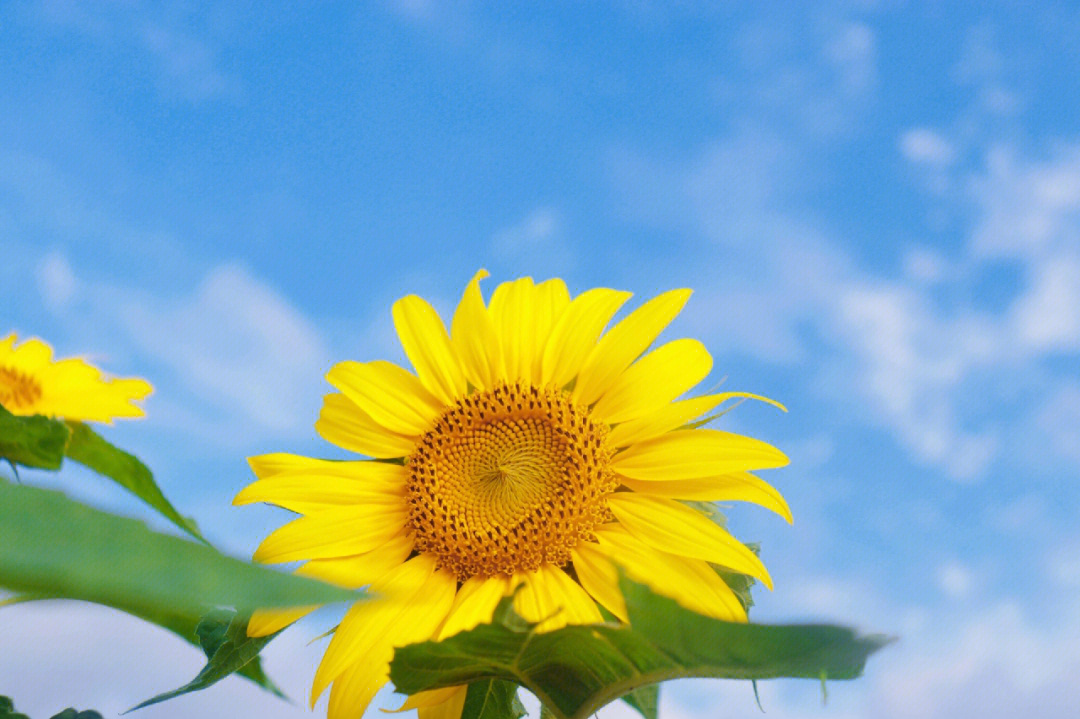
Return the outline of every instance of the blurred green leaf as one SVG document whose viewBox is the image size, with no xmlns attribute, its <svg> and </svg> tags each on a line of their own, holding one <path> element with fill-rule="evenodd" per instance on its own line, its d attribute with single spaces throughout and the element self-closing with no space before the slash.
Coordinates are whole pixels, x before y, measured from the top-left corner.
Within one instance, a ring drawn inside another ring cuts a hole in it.
<svg viewBox="0 0 1080 719">
<path fill-rule="evenodd" d="M 848 679 L 860 676 L 868 657 L 891 640 L 882 636 L 859 636 L 852 629 L 827 625 L 766 625 L 723 622 L 688 611 L 674 601 L 652 593 L 646 587 L 623 577 L 621 583 L 630 622 L 629 626 L 605 624 L 570 626 L 542 635 L 520 618 L 507 621 L 511 600 L 505 598 L 493 622 L 456 635 L 441 642 L 424 642 L 396 650 L 389 675 L 398 691 L 408 694 L 426 690 L 490 679 L 513 682 L 533 692 L 557 719 L 584 719 L 609 702 L 635 690 L 666 680 L 689 677 L 759 679 L 782 677 Z"/>
<path fill-rule="evenodd" d="M 67 426 L 62 422 L 39 415 L 27 416 L 15 416 L 0 405 L 0 457 L 9 461 L 13 464 L 36 468 L 54 470 L 60 468 L 64 455 L 64 450 L 69 434 Z"/>
<path fill-rule="evenodd" d="M 13 702 L 9 697 L 0 695 L 0 719 L 30 719 L 26 715 L 16 712 L 14 708 Z"/>
<path fill-rule="evenodd" d="M 207 688 L 229 675 L 239 671 L 258 659 L 259 652 L 275 635 L 253 638 L 247 636 L 248 617 L 231 610 L 214 610 L 206 615 L 199 623 L 196 631 L 208 662 L 193 680 L 178 688 L 158 695 L 139 704 L 128 711 L 132 711 L 165 701 L 187 693 Z M 271 683 L 266 687 L 280 698 L 286 696 Z"/>
<path fill-rule="evenodd" d="M 70 707 L 50 717 L 50 719 L 103 719 L 102 715 L 97 711 L 89 710 L 79 711 Z"/>
<path fill-rule="evenodd" d="M 96 711 L 90 710 L 79 711 L 72 708 L 68 708 L 54 715 L 49 719 L 102 719 L 102 715 Z M 0 719 L 30 719 L 26 715 L 15 711 L 12 700 L 8 697 L 4 696 L 0 696 Z"/>
<path fill-rule="evenodd" d="M 74 501 L 57 492 L 0 481 L 0 586 L 22 593 L 59 598 L 80 599 L 119 608 L 140 616 L 177 616 L 196 619 L 212 607 L 232 607 L 244 613 L 257 608 L 292 607 L 358 599 L 359 593 L 222 555 L 211 547 L 152 531 L 140 522 L 103 512 Z"/>
<path fill-rule="evenodd" d="M 161 491 L 149 469 L 136 457 L 112 445 L 86 425 L 79 422 L 68 422 L 70 434 L 66 450 L 67 457 L 116 482 L 156 510 L 184 531 L 205 542 L 193 521 L 180 515 Z"/>
</svg>

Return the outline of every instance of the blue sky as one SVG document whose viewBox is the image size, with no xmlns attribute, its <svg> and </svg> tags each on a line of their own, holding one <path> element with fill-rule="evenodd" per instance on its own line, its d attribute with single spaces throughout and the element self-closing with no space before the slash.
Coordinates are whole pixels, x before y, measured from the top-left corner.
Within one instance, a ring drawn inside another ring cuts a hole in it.
<svg viewBox="0 0 1080 719">
<path fill-rule="evenodd" d="M 269 509 L 232 508 L 228 501 L 249 479 L 245 455 L 280 450 L 342 457 L 313 432 L 328 366 L 341 359 L 403 359 L 388 314 L 393 299 L 416 291 L 447 313 L 476 269 L 486 266 L 495 279 L 563 276 L 575 293 L 599 285 L 631 290 L 640 299 L 677 286 L 696 291 L 669 335 L 703 338 L 716 360 L 709 384 L 762 393 L 786 402 L 790 413 L 744 403 L 722 426 L 770 440 L 791 454 L 792 466 L 766 474 L 793 506 L 794 527 L 752 507 L 731 507 L 731 525 L 744 540 L 760 540 L 777 589 L 758 594 L 758 621 L 834 619 L 902 638 L 871 661 L 865 679 L 831 685 L 827 707 L 813 682 L 765 682 L 761 698 L 770 717 L 1013 717 L 1021 708 L 1045 717 L 1070 717 L 1079 702 L 1080 558 L 1080 211 L 1080 11 L 1066 3 L 999 4 L 866 2 L 793 5 L 628 2 L 501 5 L 423 0 L 351 4 L 73 2 L 9 2 L 0 12 L 0 328 L 48 339 L 61 355 L 86 354 L 117 374 L 147 376 L 156 386 L 146 421 L 107 428 L 108 437 L 146 458 L 168 494 L 224 547 L 243 556 L 284 516 Z M 31 716 L 46 716 L 72 703 L 114 713 L 196 674 L 198 654 L 155 628 L 94 607 L 53 604 L 0 611 L 0 686 Z M 230 680 L 206 692 L 140 712 L 153 717 L 310 714 Z M 663 717 L 746 716 L 756 712 L 748 685 L 695 680 L 665 688 Z M 303 698 L 322 645 L 306 645 L 324 626 L 307 621 L 270 645 L 267 665 L 293 697 Z M 146 516 L 140 507 L 89 475 L 32 476 L 106 508 Z"/>
</svg>

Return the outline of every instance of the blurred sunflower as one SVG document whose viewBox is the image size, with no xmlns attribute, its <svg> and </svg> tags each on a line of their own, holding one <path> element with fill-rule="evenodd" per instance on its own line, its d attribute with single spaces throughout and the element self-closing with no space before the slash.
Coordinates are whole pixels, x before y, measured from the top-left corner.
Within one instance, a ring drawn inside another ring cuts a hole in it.
<svg viewBox="0 0 1080 719">
<path fill-rule="evenodd" d="M 31 338 L 16 346 L 16 337 L 14 333 L 0 341 L 0 405 L 12 414 L 26 416 L 37 414 L 77 421 L 111 422 L 115 418 L 142 417 L 145 411 L 133 403 L 144 398 L 153 390 L 146 380 L 135 378 L 106 378 L 99 369 L 78 358 L 54 360 L 52 347 L 38 338 Z"/>
<path fill-rule="evenodd" d="M 387 680 L 394 647 L 449 636 L 490 620 L 498 601 L 519 585 L 514 608 L 546 632 L 562 626 L 603 621 L 598 604 L 625 622 L 627 610 L 618 586 L 617 563 L 634 579 L 700 613 L 728 621 L 746 621 L 744 606 L 710 563 L 772 583 L 756 555 L 717 524 L 681 500 L 739 500 L 757 503 L 792 520 L 781 494 L 748 471 L 785 465 L 788 459 L 776 448 L 751 438 L 689 424 L 740 393 L 723 393 L 676 400 L 708 375 L 713 360 L 701 342 L 681 338 L 645 352 L 689 299 L 690 290 L 673 290 L 648 301 L 604 333 L 605 327 L 631 294 L 601 287 L 571 298 L 563 281 L 523 278 L 497 286 L 487 306 L 480 291 L 481 270 L 467 286 L 448 331 L 432 306 L 413 294 L 393 304 L 393 322 L 415 374 L 387 361 L 341 362 L 326 377 L 339 392 L 327 396 L 315 429 L 328 441 L 379 461 L 328 461 L 278 453 L 250 458 L 257 480 L 239 493 L 234 503 L 267 502 L 305 515 L 268 535 L 253 556 L 263 562 L 307 561 L 297 572 L 351 587 L 369 586 L 378 598 L 353 605 L 337 628 L 315 675 L 311 704 L 330 686 L 329 718 L 358 717 Z M 414 694 L 403 708 L 419 708 L 421 719 L 457 719 L 462 712 L 465 686 Z M 270 635 L 315 608 L 257 612 L 248 626 L 251 635 Z"/>
</svg>

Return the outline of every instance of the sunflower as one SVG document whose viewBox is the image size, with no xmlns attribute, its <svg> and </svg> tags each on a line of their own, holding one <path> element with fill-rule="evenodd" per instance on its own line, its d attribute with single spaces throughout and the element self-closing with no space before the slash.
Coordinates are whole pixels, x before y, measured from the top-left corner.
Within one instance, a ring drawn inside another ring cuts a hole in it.
<svg viewBox="0 0 1080 719">
<path fill-rule="evenodd" d="M 16 334 L 12 334 L 0 341 L 0 405 L 12 414 L 27 416 L 37 414 L 77 421 L 111 422 L 115 418 L 140 417 L 144 415 L 143 409 L 133 403 L 149 395 L 153 387 L 144 380 L 136 378 L 106 378 L 99 369 L 78 358 L 54 360 L 52 347 L 38 338 L 31 338 L 16 346 Z"/>
<path fill-rule="evenodd" d="M 385 683 L 395 646 L 449 636 L 491 620 L 496 604 L 520 585 L 513 602 L 517 612 L 546 632 L 568 624 L 602 622 L 601 606 L 624 622 L 627 617 L 616 568 L 696 612 L 728 621 L 746 621 L 745 608 L 712 565 L 757 578 L 771 588 L 770 576 L 756 554 L 684 500 L 739 500 L 757 503 L 792 520 L 781 494 L 748 471 L 785 465 L 788 459 L 776 448 L 752 438 L 698 426 L 693 422 L 732 398 L 757 396 L 727 392 L 677 400 L 709 374 L 713 361 L 700 341 L 679 338 L 646 352 L 689 299 L 690 290 L 673 290 L 652 299 L 603 332 L 630 294 L 601 287 L 572 298 L 559 278 L 536 284 L 528 277 L 499 285 L 486 305 L 480 290 L 481 270 L 468 285 L 447 330 L 435 310 L 419 296 L 410 295 L 393 304 L 393 322 L 415 374 L 387 361 L 343 362 L 331 368 L 326 380 L 339 391 L 326 396 L 316 429 L 328 441 L 372 460 L 329 461 L 284 454 L 263 455 L 249 459 L 258 480 L 240 492 L 233 503 L 267 502 L 304 515 L 270 534 L 253 554 L 258 562 L 305 562 L 297 572 L 349 587 L 368 586 L 377 598 L 352 605 L 337 628 L 316 673 L 311 694 L 312 706 L 330 685 L 329 718 L 358 717 Z M 419 708 L 421 719 L 458 719 L 466 696 L 464 686 L 413 695 L 402 708 Z M 256 637 L 276 632 L 314 608 L 256 612 L 248 626 Z"/>
</svg>

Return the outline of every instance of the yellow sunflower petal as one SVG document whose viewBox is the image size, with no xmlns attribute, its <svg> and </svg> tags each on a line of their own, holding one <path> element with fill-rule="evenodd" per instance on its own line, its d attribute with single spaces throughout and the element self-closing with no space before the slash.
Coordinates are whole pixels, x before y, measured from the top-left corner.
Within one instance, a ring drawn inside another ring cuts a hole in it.
<svg viewBox="0 0 1080 719">
<path fill-rule="evenodd" d="M 771 399 L 753 394 L 741 392 L 726 392 L 677 401 L 654 410 L 646 415 L 617 425 L 609 433 L 608 440 L 612 446 L 620 448 L 655 437 L 683 426 L 701 417 L 729 399 L 740 398 L 754 399 L 768 403 L 786 411 L 783 405 Z"/>
<path fill-rule="evenodd" d="M 542 384 L 542 367 L 544 352 L 554 327 L 565 311 L 570 303 L 569 293 L 565 284 L 561 279 L 551 279 L 537 285 L 535 289 L 534 310 L 534 334 L 529 351 L 531 355 L 529 372 L 527 378 L 530 382 L 537 385 Z"/>
<path fill-rule="evenodd" d="M 458 358 L 452 348 L 449 336 L 442 321 L 432 306 L 417 295 L 410 295 L 397 301 L 392 308 L 394 323 L 401 342 L 421 382 L 426 389 L 445 404 L 451 404 L 466 393 L 467 383 Z"/>
<path fill-rule="evenodd" d="M 714 522 L 695 510 L 674 500 L 646 496 L 631 492 L 619 492 L 608 497 L 608 506 L 620 524 L 641 541 L 663 552 L 704 560 L 756 578 L 772 590 L 772 580 L 760 559 L 747 547 Z"/>
<path fill-rule="evenodd" d="M 341 394 L 327 394 L 315 429 L 326 440 L 340 447 L 364 455 L 376 458 L 394 458 L 406 456 L 414 450 L 416 438 L 392 432 L 377 423 L 346 396 Z"/>
<path fill-rule="evenodd" d="M 418 719 L 460 719 L 467 696 L 467 686 L 454 687 L 457 691 L 449 698 L 441 704 L 434 706 L 418 708 Z"/>
<path fill-rule="evenodd" d="M 511 591 L 511 580 L 505 574 L 489 577 L 473 577 L 465 581 L 459 589 L 453 605 L 443 625 L 438 631 L 435 638 L 440 640 L 471 629 L 480 624 L 490 622 L 499 601 Z"/>
<path fill-rule="evenodd" d="M 628 621 L 625 602 L 619 587 L 617 569 L 608 557 L 592 542 L 580 542 L 571 553 L 574 570 L 583 588 L 598 602 L 614 615 L 624 622 Z"/>
<path fill-rule="evenodd" d="M 302 477 L 318 478 L 325 477 L 346 479 L 362 483 L 389 487 L 401 484 L 407 476 L 407 471 L 401 464 L 364 460 L 333 460 L 319 459 L 285 453 L 272 453 L 249 457 L 248 461 L 255 475 L 262 480 Z"/>
<path fill-rule="evenodd" d="M 602 616 L 591 597 L 561 569 L 545 563 L 537 571 L 516 573 L 513 578 L 514 583 L 524 582 L 524 586 L 514 597 L 514 609 L 527 621 L 540 623 L 536 631 L 545 632 L 554 630 L 570 624 L 582 624 L 603 622 Z"/>
<path fill-rule="evenodd" d="M 50 363 L 53 355 L 51 346 L 36 337 L 24 340 L 6 360 L 5 364 L 12 368 L 28 372 L 34 372 Z"/>
<path fill-rule="evenodd" d="M 739 471 L 779 467 L 788 464 L 788 459 L 781 451 L 762 441 L 745 436 L 709 429 L 695 429 L 670 432 L 650 440 L 635 444 L 612 457 L 612 467 L 618 474 L 631 479 L 657 481 L 704 478 Z"/>
<path fill-rule="evenodd" d="M 456 589 L 456 579 L 446 571 L 436 571 L 433 558 L 421 555 L 404 563 L 373 584 L 372 591 L 378 598 L 355 603 L 345 615 L 335 633 L 316 672 L 311 695 L 312 706 L 330 683 L 334 683 L 330 704 L 330 716 L 361 716 L 374 693 L 387 681 L 388 664 L 394 647 L 430 638 L 450 609 Z"/>
<path fill-rule="evenodd" d="M 505 379 L 512 382 L 518 380 L 528 380 L 531 373 L 532 359 L 535 352 L 536 321 L 535 288 L 532 277 L 526 277 L 500 284 L 492 294 L 490 312 L 500 339 L 505 367 Z"/>
<path fill-rule="evenodd" d="M 403 532 L 363 554 L 322 559 L 312 559 L 296 570 L 297 574 L 318 579 L 352 589 L 356 589 L 374 583 L 407 560 L 415 545 L 415 538 L 412 534 Z"/>
<path fill-rule="evenodd" d="M 794 522 L 789 506 L 779 492 L 769 484 L 749 472 L 736 472 L 709 478 L 662 481 L 640 481 L 622 478 L 622 484 L 636 492 L 648 495 L 686 500 L 721 501 L 740 501 L 751 502 L 777 513 L 789 523 Z"/>
<path fill-rule="evenodd" d="M 255 610 L 250 617 L 247 628 L 247 637 L 263 637 L 268 636 L 283 629 L 317 609 L 320 605 L 302 607 L 286 609 L 265 609 Z"/>
<path fill-rule="evenodd" d="M 255 475 L 261 479 L 266 479 L 286 472 L 317 471 L 321 472 L 345 463 L 331 460 L 319 459 L 288 453 L 269 453 L 267 454 L 248 457 L 248 462 Z"/>
<path fill-rule="evenodd" d="M 338 505 L 346 505 L 370 502 L 387 502 L 391 497 L 405 498 L 405 478 L 404 467 L 392 465 L 403 471 L 400 480 L 390 483 L 364 482 L 342 477 L 301 475 L 290 474 L 257 481 L 244 488 L 233 500 L 234 505 L 262 502 L 275 505 L 298 513 L 307 514 Z"/>
<path fill-rule="evenodd" d="M 599 340 L 584 362 L 573 391 L 573 398 L 582 405 L 590 405 L 602 396 L 617 380 L 620 374 L 636 359 L 641 355 L 681 310 L 691 294 L 690 290 L 680 289 L 667 292 L 647 302 L 617 324 Z"/>
<path fill-rule="evenodd" d="M 326 375 L 327 381 L 342 392 L 378 424 L 392 432 L 413 437 L 426 433 L 445 406 L 427 391 L 416 376 L 391 362 L 377 361 L 364 363 L 352 361 L 337 363 Z"/>
<path fill-rule="evenodd" d="M 318 559 L 361 554 L 371 550 L 395 537 L 405 524 L 408 512 L 407 504 L 400 498 L 394 497 L 390 501 L 360 505 L 333 507 L 292 521 L 267 536 L 255 551 L 254 559 L 261 562 L 282 563 L 305 559 Z"/>
<path fill-rule="evenodd" d="M 491 315 L 485 304 L 479 288 L 479 280 L 489 276 L 487 270 L 480 270 L 469 283 L 455 312 L 452 322 L 452 345 L 462 364 L 463 370 L 469 382 L 477 388 L 488 389 L 505 377 L 504 361 L 498 333 Z"/>
<path fill-rule="evenodd" d="M 704 379 L 712 369 L 712 358 L 702 343 L 692 339 L 680 339 L 668 343 L 647 354 L 625 370 L 612 386 L 596 401 L 592 411 L 594 417 L 605 423 L 614 424 L 639 418 L 662 408 Z"/>
<path fill-rule="evenodd" d="M 622 566 L 630 578 L 647 586 L 654 592 L 673 599 L 686 608 L 708 616 L 728 621 L 746 621 L 746 613 L 735 594 L 705 561 L 661 552 L 642 542 L 618 525 L 609 524 L 595 530 L 599 549 L 613 562 Z"/>
<path fill-rule="evenodd" d="M 459 693 L 463 702 L 467 689 L 467 685 L 459 685 L 437 689 L 424 691 L 409 695 L 401 707 L 388 713 L 398 713 L 415 709 L 425 710 L 435 708 L 445 703 L 457 700 Z M 457 713 L 460 715 L 460 708 Z"/>
<path fill-rule="evenodd" d="M 586 358 L 610 320 L 622 305 L 631 297 L 631 293 L 604 288 L 590 289 L 573 299 L 556 322 L 543 349 L 540 380 L 541 384 L 553 383 L 560 387 L 565 385 L 578 374 Z"/>
<path fill-rule="evenodd" d="M 405 562 L 415 545 L 415 538 L 403 532 L 397 536 L 365 554 L 327 559 L 311 560 L 296 570 L 296 574 L 321 580 L 352 589 L 358 589 L 377 581 Z M 315 610 L 319 605 L 282 609 L 264 609 L 253 612 L 247 631 L 249 637 L 269 636 Z"/>
</svg>

